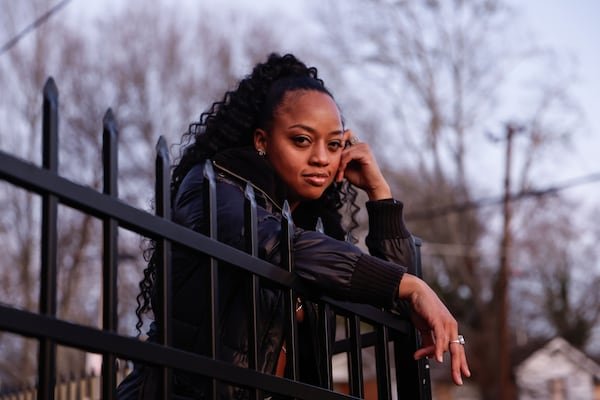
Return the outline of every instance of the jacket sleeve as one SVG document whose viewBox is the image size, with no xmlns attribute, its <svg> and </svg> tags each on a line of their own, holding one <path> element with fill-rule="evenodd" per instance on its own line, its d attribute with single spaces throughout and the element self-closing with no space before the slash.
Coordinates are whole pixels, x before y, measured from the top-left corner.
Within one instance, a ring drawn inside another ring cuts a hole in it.
<svg viewBox="0 0 600 400">
<path fill-rule="evenodd" d="M 397 200 L 389 199 L 388 200 L 368 201 L 366 205 L 369 218 L 369 232 L 365 240 L 367 246 L 371 255 L 401 265 L 405 266 L 410 273 L 414 273 L 415 269 L 415 246 L 413 238 L 404 223 L 403 216 L 403 203 Z"/>
<path fill-rule="evenodd" d="M 294 233 L 292 247 L 295 272 L 309 284 L 325 295 L 338 299 L 361 303 L 366 303 L 379 307 L 392 307 L 397 296 L 399 283 L 406 269 L 399 265 L 363 253 L 359 248 L 348 242 L 337 240 L 315 231 L 307 231 L 297 228 Z M 270 214 L 259 220 L 259 241 L 261 248 L 265 255 L 265 259 L 275 264 L 280 264 L 280 254 L 281 220 L 279 216 Z"/>
<path fill-rule="evenodd" d="M 406 269 L 402 266 L 364 253 L 357 247 L 350 243 L 337 240 L 320 233 L 295 228 L 292 242 L 292 247 L 295 272 L 311 286 L 320 292 L 337 299 L 370 304 L 379 307 L 391 307 L 394 303 L 401 278 Z M 240 249 L 243 247 L 243 210 L 244 196 L 239 187 L 226 182 L 217 182 L 217 200 L 218 208 L 217 219 L 219 240 Z M 258 231 L 259 253 L 260 257 L 276 265 L 280 265 L 281 255 L 281 216 L 267 211 L 259 206 Z M 186 187 L 176 199 L 173 218 L 179 223 L 201 232 L 204 230 L 201 178 Z"/>
</svg>

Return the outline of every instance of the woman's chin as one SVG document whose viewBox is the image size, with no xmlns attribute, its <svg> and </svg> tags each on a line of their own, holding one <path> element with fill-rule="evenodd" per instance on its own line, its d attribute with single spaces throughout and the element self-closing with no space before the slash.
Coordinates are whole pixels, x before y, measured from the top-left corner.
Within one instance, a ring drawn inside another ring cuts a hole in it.
<svg viewBox="0 0 600 400">
<path fill-rule="evenodd" d="M 307 193 L 302 197 L 304 197 L 305 201 L 313 201 L 318 199 L 322 196 L 325 191 L 325 187 L 321 188 L 319 188 L 316 190 L 307 191 Z"/>
</svg>

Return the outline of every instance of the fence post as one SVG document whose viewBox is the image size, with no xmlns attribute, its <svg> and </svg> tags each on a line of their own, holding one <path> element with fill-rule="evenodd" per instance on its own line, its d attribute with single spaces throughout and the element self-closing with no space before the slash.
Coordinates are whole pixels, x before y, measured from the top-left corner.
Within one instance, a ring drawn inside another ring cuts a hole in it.
<svg viewBox="0 0 600 400">
<path fill-rule="evenodd" d="M 416 398 L 424 400 L 430 400 L 432 396 L 430 383 L 429 364 L 427 358 L 423 358 L 419 360 L 414 360 L 412 353 L 409 349 L 415 350 L 421 347 L 421 340 L 419 332 L 413 328 L 408 335 L 394 335 L 394 354 L 396 369 L 396 377 L 398 400 Z M 414 275 L 422 278 L 422 270 L 420 248 L 422 244 L 421 240 L 417 237 L 413 237 L 415 248 Z M 401 372 L 400 366 L 404 367 Z"/>
<path fill-rule="evenodd" d="M 333 390 L 332 346 L 332 333 L 335 337 L 336 322 L 335 324 L 335 317 L 332 313 L 330 305 L 328 303 L 324 303 L 318 308 L 319 317 L 323 322 L 323 331 L 322 333 L 323 337 L 325 360 L 325 370 L 326 380 L 325 385 L 328 390 Z M 315 227 L 315 231 L 324 234 L 324 226 L 321 217 L 318 217 Z M 333 324 L 331 323 L 333 319 Z"/>
<path fill-rule="evenodd" d="M 57 229 L 58 198 L 45 192 L 42 196 L 41 270 L 40 285 L 40 298 L 39 305 L 40 313 L 52 317 L 56 316 L 57 302 Z M 54 79 L 48 78 L 43 90 L 43 134 L 42 163 L 44 168 L 56 174 L 58 170 L 58 92 Z M 47 338 L 42 338 L 39 342 L 38 387 L 38 394 L 41 399 L 48 400 L 54 399 L 54 394 L 56 367 L 56 343 Z"/>
<path fill-rule="evenodd" d="M 217 240 L 217 199 L 215 174 L 210 160 L 206 160 L 203 172 L 205 180 L 205 185 L 203 186 L 204 206 L 204 217 L 207 222 L 207 232 L 204 233 L 213 240 Z M 219 283 L 218 262 L 214 257 L 210 257 L 210 284 L 211 318 L 211 355 L 214 361 L 217 359 L 220 338 L 218 334 L 219 330 L 219 310 L 218 289 Z M 217 388 L 219 384 L 216 379 L 212 379 L 212 399 L 217 400 Z"/>
<path fill-rule="evenodd" d="M 419 399 L 429 400 L 432 399 L 430 369 L 428 358 L 423 358 L 417 361 L 419 393 Z M 416 251 L 415 254 L 415 275 L 421 278 L 423 277 L 422 269 L 421 254 L 420 249 L 422 245 L 422 241 L 420 238 L 413 236 Z M 422 347 L 422 341 L 419 333 L 415 330 L 414 344 L 416 349 Z"/>
<path fill-rule="evenodd" d="M 364 397 L 364 387 L 362 365 L 362 349 L 360 325 L 360 317 L 356 315 L 351 315 L 346 318 L 346 327 L 348 335 L 350 339 L 350 345 L 348 361 L 349 361 L 349 384 L 350 394 L 357 397 L 362 398 Z"/>
<path fill-rule="evenodd" d="M 390 383 L 391 379 L 390 368 L 390 361 L 388 345 L 389 339 L 388 331 L 387 327 L 378 325 L 376 328 L 376 344 L 375 348 L 376 358 L 377 393 L 379 399 L 391 399 L 391 388 Z"/>
<path fill-rule="evenodd" d="M 159 321 L 163 324 L 159 327 L 160 342 L 165 346 L 171 346 L 172 342 L 172 316 L 171 309 L 172 305 L 171 292 L 171 242 L 162 238 L 158 238 L 156 250 L 158 253 L 156 269 L 159 295 L 160 313 Z M 161 135 L 156 147 L 156 185 L 155 189 L 156 215 L 169 220 L 171 216 L 170 193 L 170 169 L 167 145 L 165 139 Z M 167 367 L 162 367 L 161 398 L 166 400 L 171 398 L 172 389 L 172 378 L 171 369 Z"/>
<path fill-rule="evenodd" d="M 251 273 L 250 282 L 250 294 L 251 298 L 250 307 L 249 336 L 248 334 L 249 366 L 250 369 L 257 370 L 259 365 L 258 356 L 258 321 L 259 317 L 258 313 L 259 293 L 259 279 L 257 275 Z M 258 248 L 257 205 L 254 191 L 251 184 L 248 182 L 245 187 L 244 218 L 246 246 L 246 251 L 254 257 L 258 257 Z M 251 398 L 258 399 L 263 398 L 261 389 L 256 388 L 250 392 Z"/>
<path fill-rule="evenodd" d="M 117 332 L 117 279 L 118 257 L 118 222 L 112 218 L 103 218 L 103 269 L 102 326 L 105 331 Z M 104 171 L 103 184 L 103 193 L 112 197 L 118 197 L 118 189 L 117 180 L 118 166 L 117 139 L 118 133 L 112 109 L 108 109 L 103 119 L 103 167 Z M 116 356 L 104 352 L 102 362 L 102 398 L 107 400 L 114 399 L 116 387 Z"/>
<path fill-rule="evenodd" d="M 289 317 L 289 330 L 288 341 L 286 344 L 286 364 L 290 365 L 289 369 L 293 380 L 297 381 L 299 377 L 299 359 L 297 351 L 298 345 L 296 311 L 296 292 L 291 288 L 288 290 L 287 305 Z M 282 234 L 281 243 L 281 267 L 290 272 L 294 270 L 292 254 L 292 242 L 294 227 L 291 211 L 289 204 L 286 199 L 283 204 L 282 211 L 281 230 Z"/>
</svg>

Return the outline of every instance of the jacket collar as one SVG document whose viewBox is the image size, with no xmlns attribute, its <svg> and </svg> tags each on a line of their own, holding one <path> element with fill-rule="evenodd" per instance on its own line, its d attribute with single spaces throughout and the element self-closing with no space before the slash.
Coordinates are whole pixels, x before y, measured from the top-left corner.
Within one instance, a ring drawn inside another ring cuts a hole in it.
<svg viewBox="0 0 600 400">
<path fill-rule="evenodd" d="M 281 206 L 286 198 L 285 186 L 277 174 L 268 160 L 264 157 L 260 157 L 252 146 L 241 147 L 228 149 L 215 155 L 212 160 L 214 166 L 219 170 L 228 174 L 242 184 L 250 183 L 255 190 L 257 190 L 267 198 L 273 205 L 281 210 Z"/>
</svg>

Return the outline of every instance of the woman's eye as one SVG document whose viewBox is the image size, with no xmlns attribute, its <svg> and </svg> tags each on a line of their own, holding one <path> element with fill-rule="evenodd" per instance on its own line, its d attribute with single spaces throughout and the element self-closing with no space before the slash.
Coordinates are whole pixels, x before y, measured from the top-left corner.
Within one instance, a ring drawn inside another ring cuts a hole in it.
<svg viewBox="0 0 600 400">
<path fill-rule="evenodd" d="M 330 142 L 329 145 L 330 148 L 335 151 L 342 148 L 343 146 L 341 141 L 333 141 L 335 142 Z"/>
<path fill-rule="evenodd" d="M 293 138 L 294 143 L 298 144 L 296 145 L 304 146 L 308 145 L 310 143 L 308 138 L 303 136 L 298 136 Z"/>
</svg>

